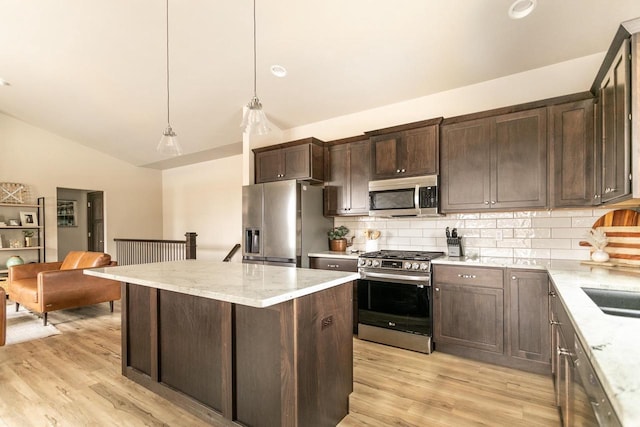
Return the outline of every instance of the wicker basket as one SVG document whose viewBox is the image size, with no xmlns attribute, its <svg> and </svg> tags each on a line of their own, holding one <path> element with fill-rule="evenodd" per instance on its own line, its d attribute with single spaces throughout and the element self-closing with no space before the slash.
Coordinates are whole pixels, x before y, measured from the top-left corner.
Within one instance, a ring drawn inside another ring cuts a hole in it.
<svg viewBox="0 0 640 427">
<path fill-rule="evenodd" d="M 0 204 L 28 204 L 32 203 L 31 195 L 28 186 L 24 184 L 16 183 L 2 182 L 0 185 Z"/>
</svg>

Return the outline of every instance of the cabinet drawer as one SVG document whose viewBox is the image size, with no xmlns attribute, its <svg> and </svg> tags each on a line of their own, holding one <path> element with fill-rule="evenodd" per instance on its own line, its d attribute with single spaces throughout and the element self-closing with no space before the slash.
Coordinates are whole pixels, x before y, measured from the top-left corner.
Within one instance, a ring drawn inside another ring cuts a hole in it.
<svg viewBox="0 0 640 427">
<path fill-rule="evenodd" d="M 313 269 L 334 270 L 339 271 L 357 272 L 357 259 L 342 259 L 338 258 L 318 257 L 310 257 L 310 267 Z"/>
<path fill-rule="evenodd" d="M 475 285 L 503 289 L 503 270 L 499 269 L 470 267 L 457 267 L 435 265 L 434 268 L 434 283 L 446 283 L 468 285 Z"/>
</svg>

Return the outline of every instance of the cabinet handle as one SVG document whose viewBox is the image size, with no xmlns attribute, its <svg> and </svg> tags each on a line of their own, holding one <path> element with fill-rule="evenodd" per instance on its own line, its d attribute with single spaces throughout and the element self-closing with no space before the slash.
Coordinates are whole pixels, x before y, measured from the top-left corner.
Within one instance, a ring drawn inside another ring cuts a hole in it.
<svg viewBox="0 0 640 427">
<path fill-rule="evenodd" d="M 485 201 L 484 203 L 485 205 L 489 205 L 489 201 Z"/>
<path fill-rule="evenodd" d="M 441 291 L 440 290 L 440 288 L 436 287 L 435 290 L 437 292 Z"/>
<path fill-rule="evenodd" d="M 407 171 L 405 169 L 401 169 L 401 172 L 404 173 Z"/>
<path fill-rule="evenodd" d="M 517 277 L 515 276 L 511 276 L 512 281 L 513 280 L 517 280 Z"/>
<path fill-rule="evenodd" d="M 328 264 L 327 267 L 330 268 L 339 268 L 339 265 L 337 264 Z"/>
<path fill-rule="evenodd" d="M 396 173 L 400 173 L 400 169 L 398 169 L 397 168 Z"/>
<path fill-rule="evenodd" d="M 549 320 L 549 324 L 552 325 L 559 325 L 562 324 L 558 321 L 553 320 Z"/>
<path fill-rule="evenodd" d="M 555 298 L 557 294 L 556 293 L 554 290 L 552 290 L 548 292 L 548 295 L 554 298 Z"/>
<path fill-rule="evenodd" d="M 497 202 L 492 200 L 491 203 L 491 204 L 495 204 Z"/>
<path fill-rule="evenodd" d="M 476 277 L 476 275 L 462 274 L 458 274 L 459 279 L 460 278 L 469 279 L 475 279 Z"/>
<path fill-rule="evenodd" d="M 556 350 L 558 355 L 561 356 L 574 356 L 574 355 L 569 349 L 563 348 L 558 346 Z"/>
</svg>

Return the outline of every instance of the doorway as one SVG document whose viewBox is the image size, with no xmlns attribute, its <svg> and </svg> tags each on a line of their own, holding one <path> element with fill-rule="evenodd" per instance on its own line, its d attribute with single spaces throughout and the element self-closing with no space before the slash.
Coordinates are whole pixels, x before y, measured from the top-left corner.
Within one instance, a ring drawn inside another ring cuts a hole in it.
<svg viewBox="0 0 640 427">
<path fill-rule="evenodd" d="M 70 251 L 93 251 L 104 252 L 104 198 L 103 191 L 62 188 L 57 188 L 57 250 L 58 260 L 63 260 Z"/>
</svg>

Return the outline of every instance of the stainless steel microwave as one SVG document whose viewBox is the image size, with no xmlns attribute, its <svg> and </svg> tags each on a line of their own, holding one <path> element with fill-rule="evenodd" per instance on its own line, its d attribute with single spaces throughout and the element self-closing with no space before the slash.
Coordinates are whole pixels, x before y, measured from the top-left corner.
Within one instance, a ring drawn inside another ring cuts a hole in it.
<svg viewBox="0 0 640 427">
<path fill-rule="evenodd" d="M 420 216 L 439 216 L 438 175 L 433 175 L 425 176 L 382 180 L 369 182 L 369 215 L 387 217 Z"/>
</svg>

